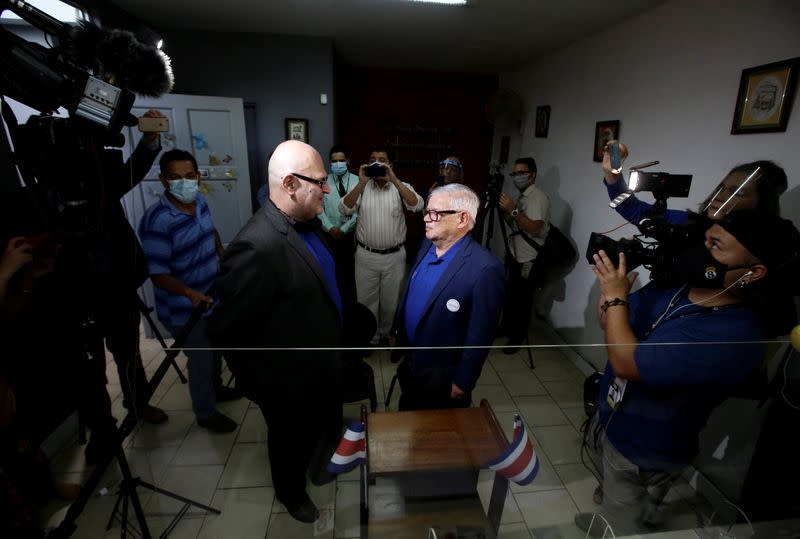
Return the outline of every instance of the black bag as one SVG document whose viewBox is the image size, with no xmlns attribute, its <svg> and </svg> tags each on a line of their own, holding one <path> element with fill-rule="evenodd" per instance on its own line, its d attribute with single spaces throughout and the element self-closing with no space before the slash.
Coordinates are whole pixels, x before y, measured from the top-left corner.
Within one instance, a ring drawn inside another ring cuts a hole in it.
<svg viewBox="0 0 800 539">
<path fill-rule="evenodd" d="M 538 254 L 536 259 L 537 273 L 541 285 L 559 278 L 576 262 L 578 254 L 571 242 L 556 225 L 551 223 L 548 234 L 543 245 L 539 245 L 526 234 L 520 231 L 516 231 L 510 235 L 518 235 L 536 250 Z"/>
</svg>

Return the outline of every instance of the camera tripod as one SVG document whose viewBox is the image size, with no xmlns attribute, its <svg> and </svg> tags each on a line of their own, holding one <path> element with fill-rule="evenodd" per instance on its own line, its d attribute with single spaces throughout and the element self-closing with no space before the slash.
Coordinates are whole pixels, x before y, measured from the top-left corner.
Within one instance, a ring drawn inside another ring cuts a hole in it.
<svg viewBox="0 0 800 539">
<path fill-rule="evenodd" d="M 178 513 L 159 537 L 167 537 L 187 511 L 193 506 L 215 514 L 220 514 L 219 510 L 181 496 L 132 476 L 128 462 L 122 446 L 122 441 L 133 431 L 138 421 L 135 413 L 132 409 L 114 432 L 114 449 L 103 454 L 95 469 L 81 489 L 81 493 L 71 505 L 60 525 L 50 533 L 47 537 L 58 539 L 70 537 L 77 528 L 75 522 L 85 507 L 109 465 L 116 459 L 123 477 L 119 487 L 118 497 L 108 521 L 106 529 L 110 529 L 115 519 L 119 519 L 121 528 L 120 537 L 125 538 L 129 532 L 145 539 L 150 539 L 151 536 L 136 488 L 142 487 L 184 503 Z M 180 335 L 176 336 L 173 346 L 168 349 L 165 357 L 147 384 L 147 398 L 150 398 L 171 366 L 178 369 L 181 380 L 186 382 L 176 363 L 175 359 L 189 334 L 197 323 L 208 306 L 201 304 L 193 313 Z M 129 522 L 129 502 L 132 506 L 138 525 L 138 529 Z M 159 340 L 166 349 L 165 343 L 156 330 Z M 151 318 L 146 314 L 149 323 L 154 324 Z M 140 309 L 145 305 L 140 301 Z M 143 311 L 149 311 L 145 306 Z"/>
<path fill-rule="evenodd" d="M 487 209 L 487 214 L 485 218 L 486 228 L 485 242 L 484 245 L 487 249 L 491 249 L 491 242 L 493 235 L 495 218 L 498 220 L 504 244 L 504 260 L 507 264 L 511 257 L 509 247 L 509 243 L 506 225 L 503 219 L 503 216 L 499 214 L 498 210 L 499 200 L 491 201 L 488 196 L 485 208 Z M 535 367 L 533 361 L 528 332 L 525 330 L 525 341 L 529 367 L 533 370 Z"/>
</svg>

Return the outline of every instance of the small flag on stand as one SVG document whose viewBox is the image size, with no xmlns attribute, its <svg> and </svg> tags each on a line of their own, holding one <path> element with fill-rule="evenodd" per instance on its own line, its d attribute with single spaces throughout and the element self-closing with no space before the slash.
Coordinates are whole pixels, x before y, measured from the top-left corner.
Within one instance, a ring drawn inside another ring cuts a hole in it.
<svg viewBox="0 0 800 539">
<path fill-rule="evenodd" d="M 518 413 L 514 420 L 513 440 L 507 449 L 498 457 L 488 462 L 487 467 L 504 477 L 520 485 L 526 485 L 532 482 L 539 470 L 539 464 L 530 439 L 526 432 L 525 427 Z"/>
<path fill-rule="evenodd" d="M 344 434 L 341 441 L 332 457 L 330 462 L 327 467 L 328 472 L 336 474 L 346 473 L 354 469 L 364 462 L 366 455 L 364 424 L 360 422 L 352 422 Z"/>
</svg>

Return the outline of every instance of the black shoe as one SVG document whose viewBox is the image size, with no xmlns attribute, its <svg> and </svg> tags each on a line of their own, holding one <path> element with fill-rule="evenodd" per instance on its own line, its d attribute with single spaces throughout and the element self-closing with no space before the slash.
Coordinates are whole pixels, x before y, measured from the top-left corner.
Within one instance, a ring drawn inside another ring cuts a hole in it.
<svg viewBox="0 0 800 539">
<path fill-rule="evenodd" d="M 314 523 L 319 517 L 319 511 L 311 500 L 307 498 L 307 500 L 296 505 L 288 505 L 286 506 L 289 513 L 293 518 L 301 522 L 308 523 Z"/>
<path fill-rule="evenodd" d="M 240 391 L 234 387 L 221 386 L 216 391 L 216 402 L 227 402 L 237 400 L 243 397 Z"/>
<path fill-rule="evenodd" d="M 330 472 L 324 466 L 323 468 L 312 473 L 310 477 L 311 483 L 316 486 L 322 486 L 326 484 L 330 483 L 336 480 L 337 475 Z"/>
<path fill-rule="evenodd" d="M 216 410 L 209 418 L 197 418 L 198 425 L 214 433 L 229 433 L 235 431 L 238 426 L 236 422 Z"/>
</svg>

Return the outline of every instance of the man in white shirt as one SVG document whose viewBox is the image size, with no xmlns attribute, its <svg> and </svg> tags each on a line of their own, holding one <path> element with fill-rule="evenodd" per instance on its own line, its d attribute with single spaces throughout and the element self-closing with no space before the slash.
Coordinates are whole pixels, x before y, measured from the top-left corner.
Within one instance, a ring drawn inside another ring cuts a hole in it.
<svg viewBox="0 0 800 539">
<path fill-rule="evenodd" d="M 393 170 L 385 147 L 376 147 L 371 150 L 369 164 L 360 166 L 358 183 L 339 203 L 339 209 L 343 215 L 351 215 L 358 211 L 356 230 L 355 276 L 358 302 L 368 307 L 377 320 L 377 331 L 372 343 L 377 343 L 388 338 L 405 273 L 406 263 L 406 252 L 404 246 L 407 230 L 403 209 L 419 213 L 424 205 L 423 199 L 416 193 L 411 185 L 398 179 Z"/>
<path fill-rule="evenodd" d="M 504 219 L 509 223 L 511 230 L 509 246 L 510 250 L 508 288 L 503 316 L 503 326 L 508 335 L 508 344 L 512 346 L 520 345 L 524 341 L 530 322 L 533 297 L 535 290 L 536 271 L 544 268 L 537 268 L 535 262 L 539 251 L 530 242 L 543 246 L 550 228 L 549 221 L 550 202 L 547 194 L 535 186 L 537 170 L 535 160 L 530 157 L 516 159 L 510 178 L 520 193 L 514 200 L 503 192 L 500 197 L 499 204 L 505 214 Z M 504 352 L 513 353 L 518 350 L 514 348 L 506 348 Z"/>
</svg>

